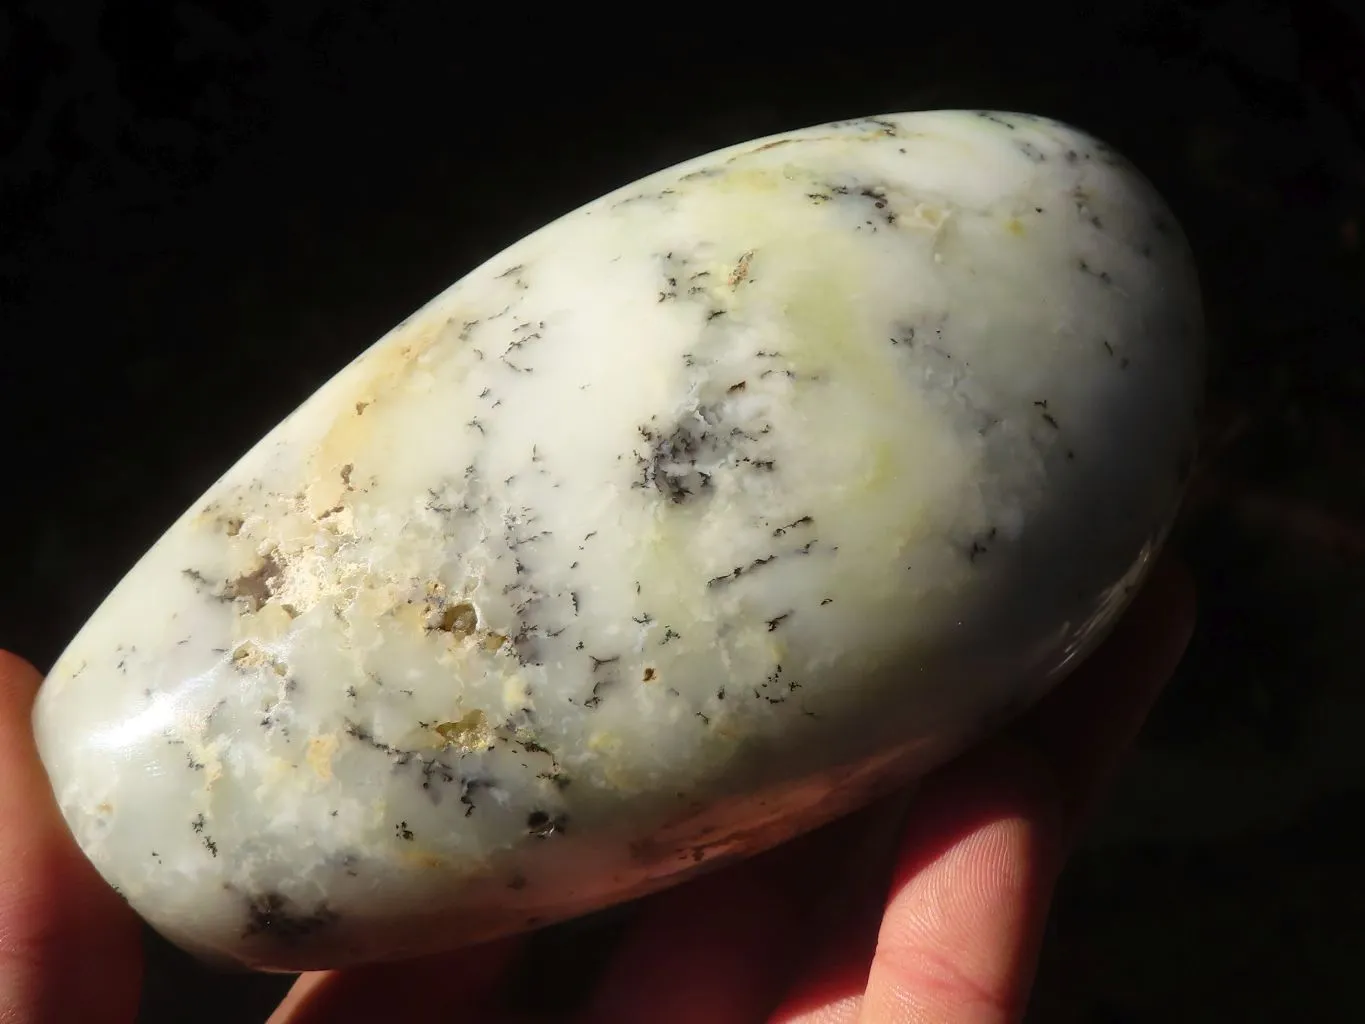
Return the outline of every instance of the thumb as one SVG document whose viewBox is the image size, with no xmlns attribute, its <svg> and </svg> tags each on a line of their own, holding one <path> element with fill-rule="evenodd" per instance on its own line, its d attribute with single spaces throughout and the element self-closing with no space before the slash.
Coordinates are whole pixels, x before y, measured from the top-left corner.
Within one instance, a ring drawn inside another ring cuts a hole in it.
<svg viewBox="0 0 1365 1024">
<path fill-rule="evenodd" d="M 0 1024 L 44 1024 L 77 1020 L 90 1024 L 132 1024 L 137 1014 L 142 968 L 139 922 L 79 851 L 55 803 L 33 739 L 29 716 L 41 676 L 31 665 L 16 656 L 0 650 Z"/>
</svg>

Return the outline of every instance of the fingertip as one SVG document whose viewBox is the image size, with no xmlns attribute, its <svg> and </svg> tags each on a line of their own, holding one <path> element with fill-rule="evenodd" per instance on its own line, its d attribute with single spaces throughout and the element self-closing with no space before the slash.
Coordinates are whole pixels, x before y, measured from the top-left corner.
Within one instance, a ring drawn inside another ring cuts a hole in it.
<svg viewBox="0 0 1365 1024">
<path fill-rule="evenodd" d="M 1143 622 L 1146 617 L 1156 615 L 1160 617 L 1166 627 L 1181 644 L 1187 643 L 1197 619 L 1198 589 L 1196 579 L 1186 563 L 1176 553 L 1167 552 L 1159 558 L 1134 600 L 1133 607 L 1138 609 L 1136 616 L 1126 616 L 1124 621 L 1130 624 Z"/>
<path fill-rule="evenodd" d="M 37 669 L 27 660 L 12 652 L 0 648 L 0 700 L 7 709 L 10 703 L 31 705 L 42 678 Z"/>
<path fill-rule="evenodd" d="M 1176 667 L 1193 634 L 1197 619 L 1197 584 L 1188 567 L 1174 553 L 1162 556 L 1153 567 L 1109 636 L 1078 674 L 1122 674 L 1125 678 L 1142 677 L 1151 684 L 1152 696 L 1162 688 Z"/>
<path fill-rule="evenodd" d="M 1196 597 L 1192 574 L 1173 557 L 1158 562 L 1113 633 L 1084 667 L 1016 725 L 929 778 L 916 801 L 893 876 L 862 1007 L 862 1021 L 921 1019 L 1003 1022 L 1018 1019 L 1031 985 L 1049 902 L 1077 824 L 1096 797 L 1180 659 L 1194 629 Z"/>
<path fill-rule="evenodd" d="M 999 1022 L 1015 1020 L 1030 985 L 1048 900 L 1061 862 L 1058 800 L 1050 769 L 1028 745 L 1002 738 L 928 779 L 916 803 L 897 858 L 867 984 L 862 1021 L 915 1019 Z"/>
<path fill-rule="evenodd" d="M 1016 738 L 1034 748 L 1052 770 L 1064 815 L 1063 830 L 1074 836 L 1136 738 L 1157 700 L 1176 670 L 1193 635 L 1197 611 L 1197 592 L 1192 573 L 1175 557 L 1165 557 L 1156 566 L 1109 637 L 1078 671 L 1029 713 L 1011 731 Z"/>
<path fill-rule="evenodd" d="M 491 1008 L 499 1001 L 501 986 L 525 944 L 516 936 L 449 954 L 439 954 L 408 961 L 376 964 L 345 970 L 307 972 L 300 976 L 269 1018 L 268 1024 L 344 1024 L 388 1020 L 433 1020 L 455 1008 L 470 1020 L 504 1019 Z"/>
<path fill-rule="evenodd" d="M 657 1024 L 703 1021 L 713 1024 L 763 1019 L 778 1001 L 799 947 L 805 917 L 839 849 L 841 830 L 835 825 L 813 832 L 752 858 L 699 877 L 645 899 L 591 993 L 584 1017 L 595 1024 L 638 1021 L 642 1007 L 649 1007 L 649 1019 Z"/>
<path fill-rule="evenodd" d="M 136 1016 L 141 980 L 140 926 L 137 919 L 99 875 L 76 846 L 55 803 L 33 739 L 29 715 L 42 678 L 32 664 L 10 652 L 0 651 L 0 1020 L 73 1020 L 127 1024 Z"/>
</svg>

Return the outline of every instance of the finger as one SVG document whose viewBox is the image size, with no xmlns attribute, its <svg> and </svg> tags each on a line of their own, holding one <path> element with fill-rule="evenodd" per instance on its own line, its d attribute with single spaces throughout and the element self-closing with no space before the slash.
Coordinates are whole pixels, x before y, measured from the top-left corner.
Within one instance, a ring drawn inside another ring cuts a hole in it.
<svg viewBox="0 0 1365 1024">
<path fill-rule="evenodd" d="M 10 1024 L 57 1021 L 80 1021 L 95 1024 L 132 1024 L 137 1012 L 142 970 L 139 921 L 78 850 L 59 812 L 37 754 L 30 723 L 32 703 L 41 677 L 31 665 L 10 653 L 0 651 L 0 1021 Z"/>
<path fill-rule="evenodd" d="M 1082 669 L 1016 725 L 1017 736 L 1043 754 L 1056 781 L 1070 839 L 1083 822 L 1117 769 L 1188 646 L 1196 620 L 1196 593 L 1193 579 L 1182 565 L 1169 557 L 1160 563 L 1111 638 Z"/>
<path fill-rule="evenodd" d="M 927 788 L 915 814 L 924 823 L 908 832 L 891 886 L 867 978 L 860 1020 L 870 1022 L 952 1021 L 956 1024 L 983 1024 L 1018 1020 L 1044 913 L 1061 855 L 1051 844 L 1059 824 L 1051 791 L 1022 749 L 999 745 Z"/>
<path fill-rule="evenodd" d="M 868 824 L 864 814 L 817 831 L 767 853 L 697 879 L 647 900 L 591 997 L 585 1019 L 593 1024 L 630 1024 L 647 1019 L 653 1024 L 737 1024 L 766 1019 L 790 979 L 793 960 L 804 942 L 808 922 L 829 888 L 829 879 L 840 875 L 850 833 Z"/>
<path fill-rule="evenodd" d="M 970 876 L 975 872 L 1000 885 L 1006 894 L 1029 891 L 1030 885 L 1026 863 L 1029 836 L 998 829 L 1029 799 L 1027 794 L 999 781 L 1017 778 L 1018 766 L 992 749 L 992 756 L 976 755 L 970 762 L 973 772 L 954 771 L 954 786 L 933 779 L 915 796 L 910 810 L 916 822 L 933 821 L 932 831 L 919 824 L 893 845 L 893 854 L 873 880 L 869 880 L 860 905 L 851 906 L 845 919 L 825 936 L 811 968 L 773 1016 L 772 1024 L 851 1024 L 856 1021 L 976 1020 L 955 1008 L 943 1017 L 902 1001 L 884 1008 L 867 1005 L 869 990 L 876 997 L 872 974 L 876 959 L 899 955 L 910 943 L 887 928 L 906 920 L 897 904 L 897 892 L 936 867 L 936 859 L 956 855 L 968 871 L 949 866 L 950 888 L 933 902 L 945 918 L 989 915 L 988 927 L 1001 931 L 997 938 L 1006 945 L 1021 933 L 1018 909 L 1011 898 L 994 898 L 986 908 L 969 905 L 983 894 L 983 887 Z M 970 977 L 979 973 L 965 960 L 973 951 L 969 942 L 966 949 L 953 951 L 942 966 Z M 941 982 L 921 977 L 919 964 L 911 964 L 915 985 Z M 941 834 L 942 849 L 930 847 L 930 838 Z M 890 965 L 902 976 L 910 973 L 905 964 Z M 1004 871 L 1024 874 L 1012 883 Z M 967 900 L 952 899 L 964 889 Z M 977 861 L 985 861 L 979 872 L 972 867 Z M 968 903 L 966 915 L 959 904 Z"/>
<path fill-rule="evenodd" d="M 1168 565 L 1159 568 L 1115 633 L 1088 666 L 1011 731 L 928 780 L 915 807 L 915 825 L 906 833 L 868 977 L 861 1018 L 865 1022 L 951 1021 L 955 1024 L 1001 1024 L 1021 1018 L 1032 979 L 1047 906 L 1068 846 L 1081 819 L 1142 722 L 1162 684 L 1175 668 L 1193 626 L 1193 591 L 1185 572 Z"/>
<path fill-rule="evenodd" d="M 914 802 L 913 793 L 902 793 L 887 801 L 838 877 L 832 879 L 825 912 L 810 925 L 807 951 L 778 1010 L 769 1018 L 770 1024 L 852 1024 L 858 1020 L 893 865 L 908 812 Z"/>
<path fill-rule="evenodd" d="M 461 951 L 413 960 L 335 971 L 302 973 L 270 1018 L 268 1024 L 368 1024 L 377 1021 L 438 1020 L 467 1021 L 485 1024 L 502 1018 L 493 1015 L 500 988 L 522 945 L 515 937 Z"/>
</svg>

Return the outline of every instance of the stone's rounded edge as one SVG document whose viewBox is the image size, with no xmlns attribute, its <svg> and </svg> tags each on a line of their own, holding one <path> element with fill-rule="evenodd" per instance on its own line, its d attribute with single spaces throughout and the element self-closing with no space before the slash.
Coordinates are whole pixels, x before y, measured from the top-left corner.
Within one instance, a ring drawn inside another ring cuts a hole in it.
<svg viewBox="0 0 1365 1024">
<path fill-rule="evenodd" d="M 697 156 L 659 168 L 562 213 L 469 270 L 457 281 L 420 306 L 373 344 L 378 345 L 427 309 L 444 303 L 452 292 L 467 279 L 475 278 L 515 258 L 520 248 L 535 244 L 565 221 L 596 213 L 642 189 L 661 183 L 670 182 L 736 157 L 771 148 L 778 144 L 815 138 L 832 128 L 885 130 L 889 124 L 898 129 L 907 121 L 933 122 L 967 115 L 998 123 L 1001 118 L 1015 118 L 1031 125 L 1045 125 L 1093 142 L 1141 176 L 1141 171 L 1104 140 L 1086 129 L 1048 116 L 1023 112 L 966 108 L 942 108 L 931 110 L 886 112 L 854 116 L 806 125 L 736 142 Z"/>
<path fill-rule="evenodd" d="M 663 180 L 670 180 L 696 169 L 716 164 L 734 155 L 747 153 L 762 149 L 766 145 L 820 132 L 826 126 L 818 125 L 796 131 L 777 133 L 760 139 L 747 141 L 662 169 L 565 214 L 481 264 L 378 340 L 356 360 L 361 360 L 371 351 L 391 342 L 396 344 L 406 326 L 431 311 L 439 312 L 449 306 L 461 287 L 492 275 L 495 270 L 500 271 L 506 262 L 517 259 L 517 254 L 536 244 L 542 244 L 559 225 L 578 216 L 590 215 L 594 208 L 606 208 L 613 202 L 638 190 Z M 270 904 L 257 909 L 266 922 L 263 934 L 287 933 L 292 937 L 283 943 L 299 951 L 299 959 L 283 959 L 284 946 L 271 946 L 280 950 L 278 956 L 258 943 L 265 941 L 255 938 L 250 941 L 240 940 L 236 947 L 245 955 L 242 964 L 256 970 L 292 971 L 302 967 L 337 966 L 343 962 L 363 962 L 374 958 L 372 949 L 356 954 L 359 959 L 351 961 L 342 957 L 326 963 L 308 959 L 309 942 L 321 942 L 320 937 L 326 929 L 314 931 L 292 921 L 282 908 Z M 190 516 L 228 480 L 238 473 L 239 467 L 247 465 L 253 457 L 266 458 L 254 447 L 240 462 L 226 472 L 184 516 Z M 830 812 L 825 817 L 813 812 L 791 831 L 779 835 L 766 845 L 781 841 L 797 831 L 804 831 L 851 809 L 858 801 Z M 661 888 L 683 877 L 687 867 L 684 863 L 677 872 L 664 875 L 654 880 L 649 890 Z M 1098 635 L 1112 626 L 1128 599 L 1126 595 L 1121 605 L 1111 609 L 1100 624 L 1105 628 L 1096 630 L 1094 642 L 1098 642 Z M 304 418 L 292 415 L 261 442 L 262 447 L 273 438 L 285 436 L 286 424 L 291 422 L 297 426 Z M 889 119 L 937 116 L 942 117 L 973 112 L 953 111 L 940 111 L 906 115 L 887 115 Z M 916 769 L 905 768 L 898 776 L 888 770 L 883 779 L 901 782 L 921 773 L 922 765 Z M 766 847 L 764 842 L 753 841 L 749 847 L 742 847 L 732 855 L 746 855 Z M 168 928 L 168 933 L 180 935 L 179 943 L 188 947 L 196 945 L 183 929 L 177 930 Z M 343 369 L 318 391 L 319 397 L 339 379 L 343 378 L 347 371 Z M 208 959 L 222 959 L 222 953 L 210 951 L 197 954 Z M 532 926 L 529 922 L 515 923 L 508 930 L 515 931 Z M 1086 134 L 1057 122 L 1052 122 L 1071 132 Z M 1076 663 L 1088 653 L 1087 649 L 1078 655 Z M 230 940 L 228 929 L 220 932 Z M 336 385 L 336 389 L 344 391 L 344 385 Z M 968 737 L 962 741 L 969 744 L 973 740 Z M 215 859 L 218 855 L 216 849 L 211 853 Z M 1011 114 L 1007 117 L 1032 116 Z M 551 917 L 539 922 L 548 924 Z M 1059 680 L 1054 678 L 1048 682 L 1054 684 Z M 256 954 L 247 955 L 253 947 Z M 1033 695 L 1032 699 L 1042 695 L 1038 693 Z M 795 822 L 799 819 L 794 816 L 791 820 Z M 876 119 L 860 119 L 869 122 Z"/>
<path fill-rule="evenodd" d="M 803 780 L 810 793 L 798 802 L 782 786 L 738 797 L 708 807 L 700 817 L 676 816 L 628 839 L 630 862 L 636 869 L 632 882 L 606 903 L 589 897 L 538 905 L 518 917 L 478 916 L 477 927 L 460 930 L 445 912 L 439 910 L 415 923 L 413 918 L 376 913 L 349 922 L 331 921 L 316 929 L 297 930 L 285 915 L 277 928 L 259 929 L 229 950 L 199 942 L 186 929 L 158 929 L 160 934 L 207 966 L 217 970 L 279 974 L 345 969 L 453 952 L 576 920 L 602 909 L 639 900 L 771 850 L 911 786 L 958 753 L 958 749 L 905 749 L 867 762 L 833 769 L 824 777 Z M 791 802 L 796 813 L 782 813 L 783 801 Z M 614 863 L 617 844 L 613 842 L 606 858 Z M 375 934 L 386 937 L 376 944 Z"/>
</svg>

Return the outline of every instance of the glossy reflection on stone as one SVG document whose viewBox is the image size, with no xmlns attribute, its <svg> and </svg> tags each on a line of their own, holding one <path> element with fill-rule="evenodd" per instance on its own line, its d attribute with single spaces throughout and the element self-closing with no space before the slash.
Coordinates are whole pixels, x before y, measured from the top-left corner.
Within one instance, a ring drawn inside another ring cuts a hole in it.
<svg viewBox="0 0 1365 1024">
<path fill-rule="evenodd" d="M 639 181 L 551 224 L 470 273 L 341 371 L 223 476 L 122 580 L 50 672 L 34 712 L 40 748 L 63 812 L 86 855 L 154 927 L 196 954 L 267 969 L 317 968 L 423 953 L 547 923 L 654 890 L 721 856 L 746 855 L 816 825 L 933 766 L 1045 691 L 1087 652 L 1125 604 L 1171 520 L 1188 467 L 1200 384 L 1202 322 L 1195 273 L 1181 232 L 1151 186 L 1108 147 L 1060 123 L 1012 113 L 931 112 L 862 119 L 788 133 L 714 153 Z"/>
</svg>

